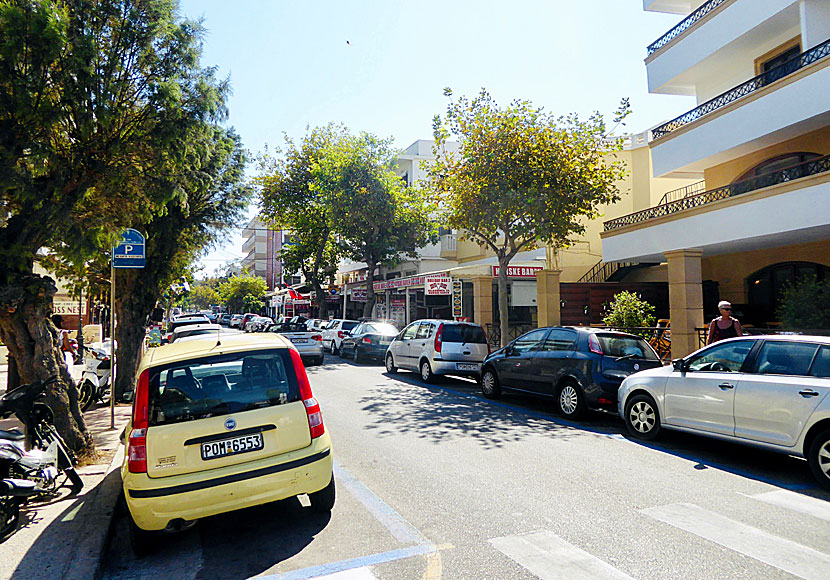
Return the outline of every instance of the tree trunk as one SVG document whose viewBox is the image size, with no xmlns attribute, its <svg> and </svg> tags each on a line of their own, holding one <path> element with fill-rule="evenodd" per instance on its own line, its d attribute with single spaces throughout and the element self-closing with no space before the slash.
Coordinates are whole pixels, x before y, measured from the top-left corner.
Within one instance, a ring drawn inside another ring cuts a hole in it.
<svg viewBox="0 0 830 580">
<path fill-rule="evenodd" d="M 47 380 L 58 375 L 59 380 L 47 389 L 45 401 L 54 413 L 54 424 L 68 446 L 81 455 L 90 454 L 94 451 L 94 444 L 91 436 L 88 432 L 78 402 L 78 391 L 65 362 L 58 339 L 60 335 L 50 319 L 53 309 L 52 297 L 56 294 L 56 287 L 52 278 L 31 274 L 6 274 L 5 284 L 0 285 L 0 336 L 16 363 L 17 371 L 23 384 Z"/>
<path fill-rule="evenodd" d="M 509 310 L 507 290 L 508 276 L 508 267 L 512 256 L 499 256 L 498 296 L 498 300 L 500 323 L 500 346 L 503 347 L 509 342 Z"/>
<path fill-rule="evenodd" d="M 117 324 L 115 332 L 117 345 L 117 367 L 115 387 L 115 400 L 121 400 L 125 392 L 132 391 L 135 383 L 135 376 L 143 351 L 143 344 L 147 319 L 156 303 L 157 296 L 154 290 L 156 285 L 147 281 L 145 273 L 141 268 L 116 271 L 118 278 L 116 282 L 116 300 Z"/>
<path fill-rule="evenodd" d="M 328 308 L 327 295 L 321 283 L 315 280 L 313 283 L 318 307 L 318 319 L 327 320 L 328 316 Z"/>
<path fill-rule="evenodd" d="M 376 263 L 367 263 L 369 268 L 367 276 L 367 300 L 364 306 L 363 315 L 364 318 L 371 318 L 376 301 L 376 296 L 373 285 L 374 279 L 374 272 L 376 267 Z"/>
<path fill-rule="evenodd" d="M 83 307 L 83 290 L 82 286 L 79 290 L 79 306 L 78 333 L 77 337 L 78 349 L 78 354 L 83 358 L 84 345 L 83 328 L 83 317 L 82 313 Z"/>
</svg>

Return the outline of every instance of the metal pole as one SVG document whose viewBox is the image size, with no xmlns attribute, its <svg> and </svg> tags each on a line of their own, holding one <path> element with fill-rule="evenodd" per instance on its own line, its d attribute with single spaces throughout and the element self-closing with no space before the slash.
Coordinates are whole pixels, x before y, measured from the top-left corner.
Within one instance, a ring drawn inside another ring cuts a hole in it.
<svg viewBox="0 0 830 580">
<path fill-rule="evenodd" d="M 115 424 L 114 412 L 115 404 L 115 391 L 116 371 L 117 367 L 116 363 L 115 334 L 115 276 L 114 259 L 111 262 L 111 289 L 110 312 L 110 328 L 111 350 L 111 375 L 110 386 L 111 390 L 110 399 L 110 429 L 115 429 Z"/>
</svg>

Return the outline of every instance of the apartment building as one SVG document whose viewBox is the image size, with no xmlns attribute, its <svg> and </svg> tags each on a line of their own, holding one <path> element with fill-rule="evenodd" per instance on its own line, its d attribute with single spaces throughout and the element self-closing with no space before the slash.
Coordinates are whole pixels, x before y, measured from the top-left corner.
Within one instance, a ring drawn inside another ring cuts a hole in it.
<svg viewBox="0 0 830 580">
<path fill-rule="evenodd" d="M 284 243 L 284 232 L 270 228 L 255 215 L 246 225 L 242 231 L 242 236 L 246 239 L 243 243 L 242 250 L 245 255 L 241 262 L 242 268 L 247 270 L 249 274 L 261 277 L 265 280 L 269 291 L 279 287 L 283 281 L 282 266 L 279 255 Z"/>
<path fill-rule="evenodd" d="M 715 313 L 717 299 L 730 300 L 743 323 L 760 327 L 776 325 L 781 287 L 806 275 L 826 276 L 830 270 L 830 87 L 830 3 L 826 0 L 644 0 L 644 10 L 680 14 L 681 22 L 647 47 L 646 65 L 650 92 L 696 96 L 697 106 L 652 129 L 650 143 L 653 177 L 662 178 L 704 176 L 705 190 L 654 203 L 651 207 L 605 221 L 602 236 L 602 255 L 606 262 L 666 262 L 674 356 L 682 356 L 698 347 L 698 332 Z"/>
</svg>

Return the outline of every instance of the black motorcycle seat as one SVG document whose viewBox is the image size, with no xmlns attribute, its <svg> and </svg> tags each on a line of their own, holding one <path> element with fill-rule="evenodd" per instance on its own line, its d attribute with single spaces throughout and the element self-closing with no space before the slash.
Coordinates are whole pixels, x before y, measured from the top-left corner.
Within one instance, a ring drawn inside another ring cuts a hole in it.
<svg viewBox="0 0 830 580">
<path fill-rule="evenodd" d="M 25 439 L 25 435 L 20 431 L 16 429 L 8 430 L 4 430 L 0 429 L 0 439 L 4 439 L 14 441 L 20 441 Z"/>
</svg>

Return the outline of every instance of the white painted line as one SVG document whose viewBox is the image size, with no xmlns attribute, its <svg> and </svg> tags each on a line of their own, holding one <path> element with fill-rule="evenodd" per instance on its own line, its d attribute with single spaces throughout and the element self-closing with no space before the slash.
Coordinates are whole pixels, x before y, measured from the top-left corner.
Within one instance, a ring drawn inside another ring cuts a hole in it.
<svg viewBox="0 0 830 580">
<path fill-rule="evenodd" d="M 754 495 L 748 495 L 747 497 L 770 504 L 782 507 L 806 514 L 826 521 L 830 521 L 830 504 L 826 501 L 786 490 L 780 490 Z"/>
<path fill-rule="evenodd" d="M 496 538 L 489 540 L 497 549 L 543 580 L 633 580 L 632 578 L 601 560 L 565 541 L 549 531 L 540 531 L 524 535 Z"/>
<path fill-rule="evenodd" d="M 378 580 L 376 576 L 367 568 L 358 568 L 360 569 L 349 570 L 325 576 L 316 577 L 315 580 Z"/>
<path fill-rule="evenodd" d="M 830 576 L 830 556 L 813 549 L 722 516 L 694 505 L 681 503 L 646 509 L 641 512 L 658 520 L 689 532 L 806 580 L 827 580 Z"/>
</svg>

